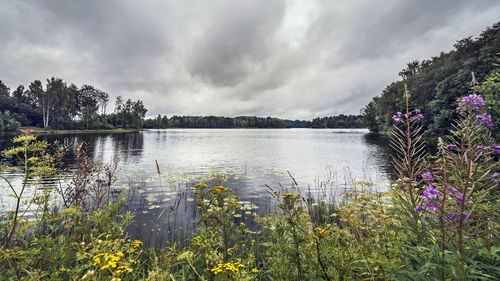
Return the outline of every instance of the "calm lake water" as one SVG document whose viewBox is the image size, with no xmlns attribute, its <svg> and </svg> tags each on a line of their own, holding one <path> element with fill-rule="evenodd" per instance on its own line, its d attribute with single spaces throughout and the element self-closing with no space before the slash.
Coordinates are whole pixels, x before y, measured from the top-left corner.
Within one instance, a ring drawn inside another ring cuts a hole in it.
<svg viewBox="0 0 500 281">
<path fill-rule="evenodd" d="M 115 155 L 120 158 L 118 178 L 114 188 L 126 190 L 130 196 L 125 207 L 135 214 L 134 224 L 129 229 L 129 234 L 145 241 L 159 245 L 167 240 L 185 236 L 191 230 L 195 211 L 191 187 L 203 176 L 216 172 L 230 175 L 230 180 L 224 184 L 241 197 L 244 210 L 235 216 L 236 221 L 250 221 L 251 217 L 274 211 L 276 206 L 266 186 L 276 189 L 291 187 L 292 179 L 288 173 L 297 181 L 301 193 L 319 200 L 334 200 L 339 194 L 352 187 L 357 180 L 374 182 L 374 189 L 384 190 L 391 173 L 387 140 L 382 136 L 371 134 L 366 129 L 169 129 L 165 130 L 152 130 L 133 133 L 60 135 L 40 137 L 50 142 L 67 138 L 74 144 L 84 140 L 88 145 L 88 151 L 96 161 L 109 162 Z M 0 191 L 0 210 L 12 209 L 12 201 L 7 198 L 8 191 L 3 187 Z M 0 149 L 4 149 L 10 145 L 9 137 L 0 135 Z M 161 176 L 157 174 L 155 159 L 160 164 Z M 11 179 L 19 178 L 17 174 L 10 174 Z"/>
</svg>

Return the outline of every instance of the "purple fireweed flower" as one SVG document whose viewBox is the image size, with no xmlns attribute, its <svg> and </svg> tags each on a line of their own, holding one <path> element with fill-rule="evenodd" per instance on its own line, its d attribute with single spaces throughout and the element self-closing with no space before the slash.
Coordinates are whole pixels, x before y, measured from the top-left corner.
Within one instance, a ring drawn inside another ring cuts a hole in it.
<svg viewBox="0 0 500 281">
<path fill-rule="evenodd" d="M 426 189 L 421 196 L 426 201 L 428 202 L 431 199 L 435 197 L 436 197 L 436 192 L 437 192 L 429 182 L 429 186 Z"/>
<path fill-rule="evenodd" d="M 436 218 L 438 218 L 438 220 L 442 220 L 444 218 L 440 215 Z"/>
<path fill-rule="evenodd" d="M 421 205 L 417 205 L 416 210 L 419 211 L 423 211 L 424 209 Z"/>
<path fill-rule="evenodd" d="M 456 188 L 452 187 L 447 189 L 447 193 L 452 194 L 455 198 L 456 199 L 458 204 L 461 204 L 464 199 L 464 195 L 457 190 Z M 467 205 L 467 202 L 464 202 L 464 205 Z"/>
<path fill-rule="evenodd" d="M 449 144 L 447 147 L 447 148 L 452 149 L 453 148 L 457 148 L 457 146 L 453 144 Z"/>
<path fill-rule="evenodd" d="M 489 127 L 493 127 L 494 125 L 492 121 L 492 119 L 491 115 L 484 112 L 480 114 L 477 114 L 476 116 L 477 120 L 477 124 L 481 125 L 481 124 L 486 126 Z"/>
<path fill-rule="evenodd" d="M 492 175 L 492 180 L 493 184 L 496 184 L 500 183 L 500 180 L 496 178 L 500 176 L 500 173 L 496 172 Z"/>
<path fill-rule="evenodd" d="M 459 107 L 457 108 L 457 112 L 466 111 L 476 110 L 480 111 L 485 109 L 485 103 L 483 97 L 480 95 L 474 94 L 472 94 L 461 98 L 461 103 L 459 103 Z"/>
<path fill-rule="evenodd" d="M 433 176 L 431 172 L 425 172 L 421 174 L 421 178 L 422 177 L 424 182 L 429 183 L 433 181 Z"/>
<path fill-rule="evenodd" d="M 461 214 L 464 219 L 468 217 L 469 216 L 467 212 L 462 212 Z"/>
<path fill-rule="evenodd" d="M 447 188 L 446 192 L 450 194 L 458 193 L 458 190 L 454 187 L 450 187 L 448 188 Z"/>
<path fill-rule="evenodd" d="M 402 112 L 397 112 L 394 116 L 393 114 L 392 119 L 396 122 L 400 123 L 404 123 L 404 119 L 405 120 L 413 121 L 423 119 L 424 117 L 421 113 L 420 109 L 415 109 L 417 110 L 413 111 L 403 114 Z"/>
<path fill-rule="evenodd" d="M 404 122 L 400 119 L 402 118 L 400 118 L 395 115 L 391 118 L 394 120 L 394 121 L 399 123 L 400 121 L 401 123 Z"/>
<path fill-rule="evenodd" d="M 453 221 L 456 221 L 457 217 L 455 214 L 452 214 L 448 216 L 449 219 Z"/>
<path fill-rule="evenodd" d="M 424 118 L 422 114 L 418 113 L 420 114 L 417 114 L 409 119 L 411 120 L 409 121 L 419 120 Z"/>
<path fill-rule="evenodd" d="M 435 211 L 437 209 L 441 209 L 441 205 L 440 204 L 427 202 L 426 204 L 425 202 L 425 205 L 429 211 Z"/>
<path fill-rule="evenodd" d="M 500 153 L 500 145 L 494 145 L 490 147 L 493 148 L 495 152 L 496 153 Z"/>
<path fill-rule="evenodd" d="M 484 148 L 484 146 L 479 145 L 478 147 L 477 145 L 477 150 L 483 150 Z"/>
</svg>

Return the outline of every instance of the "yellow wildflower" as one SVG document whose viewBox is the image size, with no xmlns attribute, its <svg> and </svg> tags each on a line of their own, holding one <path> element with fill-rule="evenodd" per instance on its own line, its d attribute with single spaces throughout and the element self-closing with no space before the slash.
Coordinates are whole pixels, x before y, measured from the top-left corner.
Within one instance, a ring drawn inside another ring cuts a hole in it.
<svg viewBox="0 0 500 281">
<path fill-rule="evenodd" d="M 131 272 L 132 272 L 132 268 L 131 268 L 127 265 L 123 265 L 125 266 L 120 266 L 116 268 L 116 274 L 120 274 L 126 271 Z"/>
<path fill-rule="evenodd" d="M 130 245 L 131 249 L 130 247 L 130 252 L 132 252 L 132 253 L 136 251 L 138 247 L 142 246 L 143 244 L 140 240 L 136 240 Z"/>
<path fill-rule="evenodd" d="M 194 187 L 198 189 L 202 189 L 202 190 L 206 188 L 207 186 L 205 183 L 201 182 L 197 184 L 194 186 Z"/>
<path fill-rule="evenodd" d="M 291 193 L 285 193 L 284 195 L 283 193 L 283 197 L 286 201 L 286 199 L 299 199 L 300 197 L 300 195 L 295 195 Z"/>
<path fill-rule="evenodd" d="M 215 191 L 217 193 L 222 193 L 222 192 L 230 190 L 230 189 L 223 186 L 216 186 L 212 188 L 214 192 Z"/>
<path fill-rule="evenodd" d="M 314 230 L 315 233 L 320 237 L 324 235 L 326 233 L 327 229 L 324 229 L 320 227 L 315 227 Z"/>
</svg>

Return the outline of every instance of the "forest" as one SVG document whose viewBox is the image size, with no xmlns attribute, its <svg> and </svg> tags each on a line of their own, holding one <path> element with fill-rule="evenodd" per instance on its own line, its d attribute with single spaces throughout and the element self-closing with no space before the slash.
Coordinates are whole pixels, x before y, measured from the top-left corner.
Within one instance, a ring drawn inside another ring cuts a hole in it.
<svg viewBox="0 0 500 281">
<path fill-rule="evenodd" d="M 500 22 L 482 32 L 479 37 L 474 39 L 470 37 L 457 41 L 452 51 L 421 61 L 416 60 L 409 63 L 399 74 L 403 80 L 393 82 L 385 88 L 381 94 L 373 98 L 363 109 L 366 124 L 371 131 L 386 133 L 392 128 L 392 116 L 404 106 L 404 100 L 401 95 L 404 91 L 405 83 L 411 96 L 410 106 L 418 106 L 423 113 L 430 117 L 423 119 L 423 128 L 427 130 L 427 139 L 436 142 L 436 137 L 447 133 L 451 128 L 452 120 L 458 117 L 456 109 L 459 103 L 459 98 L 472 89 L 473 72 L 475 84 L 480 82 L 481 86 L 477 88 L 478 93 L 483 95 L 494 123 L 498 123 L 500 119 L 500 108 L 499 104 L 500 94 L 499 84 L 500 80 Z M 497 141 L 500 137 L 500 130 L 494 130 L 493 135 Z"/>
<path fill-rule="evenodd" d="M 169 118 L 165 115 L 158 115 L 156 118 L 146 119 L 144 123 L 144 128 L 153 128 L 157 129 L 174 128 L 306 128 L 310 127 L 310 121 L 298 120 L 289 120 L 272 117 L 241 116 L 235 117 L 209 116 L 179 116 L 175 115 Z"/>
<path fill-rule="evenodd" d="M 326 117 L 319 117 L 312 120 L 311 128 L 366 128 L 364 117 L 361 115 L 349 115 L 339 114 L 341 115 Z"/>
<path fill-rule="evenodd" d="M 41 127 L 45 129 L 55 129 L 59 130 L 72 129 L 110 129 L 117 128 L 140 129 L 147 110 L 140 100 L 134 101 L 130 99 L 124 100 L 120 95 L 116 99 L 114 112 L 110 113 L 106 112 L 109 101 L 109 94 L 90 85 L 84 85 L 79 88 L 74 84 L 68 84 L 59 78 L 52 77 L 46 80 L 45 88 L 40 80 L 35 80 L 26 88 L 21 84 L 13 91 L 0 80 L 0 131 L 16 131 L 21 127 Z"/>
</svg>

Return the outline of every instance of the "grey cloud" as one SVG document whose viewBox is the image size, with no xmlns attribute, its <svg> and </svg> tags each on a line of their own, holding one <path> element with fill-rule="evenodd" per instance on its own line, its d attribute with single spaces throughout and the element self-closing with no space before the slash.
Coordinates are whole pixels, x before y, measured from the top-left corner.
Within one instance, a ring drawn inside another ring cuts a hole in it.
<svg viewBox="0 0 500 281">
<path fill-rule="evenodd" d="M 215 86 L 222 87 L 232 86 L 246 79 L 252 70 L 252 66 L 261 63 L 271 55 L 273 36 L 282 19 L 285 8 L 283 1 L 231 1 L 208 11 L 214 13 L 203 35 L 197 42 L 196 48 L 193 52 L 192 62 L 190 66 L 190 73 L 196 76 L 200 76 Z"/>
<path fill-rule="evenodd" d="M 500 13 L 500 2 L 492 0 L 466 1 L 462 0 L 385 1 L 355 0 L 346 1 L 256 0 L 249 1 L 213 0 L 162 1 L 158 0 L 133 1 L 65 0 L 7 0 L 0 2 L 0 78 L 12 88 L 36 79 L 42 80 L 54 75 L 79 85 L 90 83 L 108 92 L 113 96 L 121 95 L 128 98 L 141 99 L 150 110 L 147 115 L 166 114 L 254 115 L 309 119 L 317 116 L 344 113 L 357 113 L 374 96 L 380 93 L 386 85 L 398 78 L 397 74 L 409 60 L 428 58 L 449 50 L 455 41 L 480 32 L 497 21 Z"/>
</svg>

